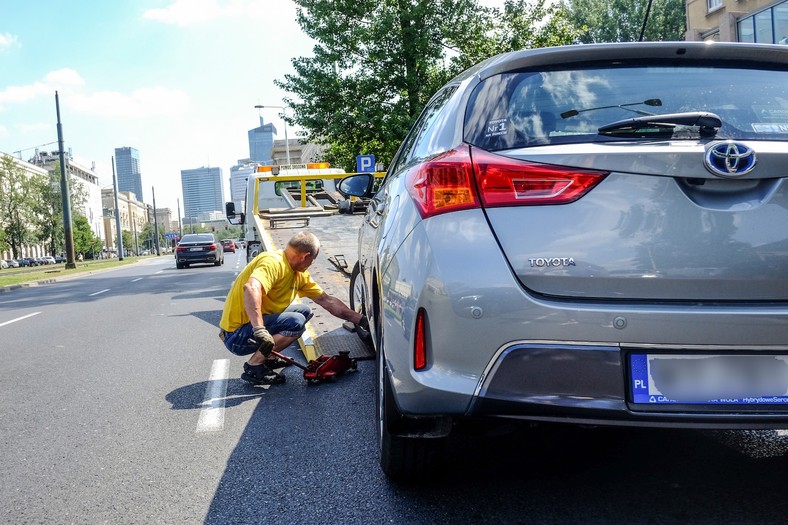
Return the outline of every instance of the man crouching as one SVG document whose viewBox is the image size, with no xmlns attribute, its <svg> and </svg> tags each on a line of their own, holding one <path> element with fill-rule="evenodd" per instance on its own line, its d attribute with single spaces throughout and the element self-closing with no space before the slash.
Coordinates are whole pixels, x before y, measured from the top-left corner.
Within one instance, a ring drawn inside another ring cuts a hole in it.
<svg viewBox="0 0 788 525">
<path fill-rule="evenodd" d="M 320 243 L 314 234 L 304 231 L 293 235 L 284 250 L 262 253 L 253 259 L 236 278 L 226 299 L 221 320 L 219 337 L 230 352 L 240 356 L 251 355 L 245 364 L 241 380 L 257 385 L 266 385 L 284 383 L 286 377 L 272 369 L 288 365 L 284 360 L 271 356 L 272 351 L 281 351 L 302 335 L 313 314 L 310 307 L 302 304 L 292 304 L 296 297 L 308 297 L 334 316 L 354 323 L 368 330 L 368 324 L 361 314 L 352 310 L 339 299 L 324 292 L 307 271 L 319 253 Z"/>
</svg>

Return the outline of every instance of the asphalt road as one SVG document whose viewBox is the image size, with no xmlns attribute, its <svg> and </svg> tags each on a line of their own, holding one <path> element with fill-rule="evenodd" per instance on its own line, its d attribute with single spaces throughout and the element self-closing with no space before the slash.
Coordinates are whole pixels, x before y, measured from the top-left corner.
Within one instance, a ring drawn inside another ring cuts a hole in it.
<svg viewBox="0 0 788 525">
<path fill-rule="evenodd" d="M 726 432 L 562 427 L 519 428 L 489 436 L 483 428 L 456 436 L 450 444 L 450 463 L 440 478 L 409 485 L 390 483 L 378 470 L 374 435 L 374 362 L 362 361 L 358 370 L 331 384 L 307 385 L 296 368 L 286 368 L 287 384 L 255 388 L 238 380 L 243 360 L 226 353 L 215 332 L 225 294 L 244 261 L 241 253 L 228 255 L 223 267 L 202 266 L 176 271 L 172 257 L 164 256 L 112 271 L 0 294 L 0 523 L 111 523 L 148 524 L 199 523 L 401 523 L 405 524 L 514 523 L 580 524 L 633 523 L 656 524 L 785 523 L 788 519 L 785 475 L 788 440 L 774 432 Z"/>
</svg>

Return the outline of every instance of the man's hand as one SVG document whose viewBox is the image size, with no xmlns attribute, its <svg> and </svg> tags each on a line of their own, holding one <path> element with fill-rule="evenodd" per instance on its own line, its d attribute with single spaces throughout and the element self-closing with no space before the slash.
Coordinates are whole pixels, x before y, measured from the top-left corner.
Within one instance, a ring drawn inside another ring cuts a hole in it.
<svg viewBox="0 0 788 525">
<path fill-rule="evenodd" d="M 267 357 L 270 354 L 274 347 L 274 340 L 272 336 L 264 326 L 253 327 L 253 337 L 256 343 L 259 345 L 258 350 Z"/>
<path fill-rule="evenodd" d="M 368 319 L 366 316 L 362 315 L 359 321 L 356 325 L 356 332 L 357 334 L 364 344 L 371 348 L 373 347 L 372 337 L 370 333 L 370 328 Z"/>
</svg>

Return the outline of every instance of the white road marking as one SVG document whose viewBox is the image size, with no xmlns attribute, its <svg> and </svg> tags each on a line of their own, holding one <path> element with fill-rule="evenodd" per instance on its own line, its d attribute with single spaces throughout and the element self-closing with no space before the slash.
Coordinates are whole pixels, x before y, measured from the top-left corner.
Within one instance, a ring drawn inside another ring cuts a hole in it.
<svg viewBox="0 0 788 525">
<path fill-rule="evenodd" d="M 16 322 L 22 320 L 32 317 L 41 313 L 42 312 L 35 312 L 30 314 L 14 319 L 1 323 L 0 322 L 0 327 Z"/>
<path fill-rule="evenodd" d="M 159 274 L 164 272 L 164 270 L 160 270 L 156 272 L 155 273 L 155 274 Z"/>
<path fill-rule="evenodd" d="M 110 290 L 111 289 L 106 289 L 90 294 L 89 295 L 90 297 L 95 296 L 106 292 Z"/>
<path fill-rule="evenodd" d="M 135 279 L 130 282 L 135 282 L 139 281 L 143 279 L 142 277 Z"/>
<path fill-rule="evenodd" d="M 223 430 L 224 424 L 224 419 L 225 401 L 227 385 L 227 380 L 229 372 L 229 359 L 218 359 L 213 362 L 204 399 L 202 403 L 204 407 L 200 414 L 197 426 L 196 432 L 206 432 L 219 431 Z"/>
</svg>

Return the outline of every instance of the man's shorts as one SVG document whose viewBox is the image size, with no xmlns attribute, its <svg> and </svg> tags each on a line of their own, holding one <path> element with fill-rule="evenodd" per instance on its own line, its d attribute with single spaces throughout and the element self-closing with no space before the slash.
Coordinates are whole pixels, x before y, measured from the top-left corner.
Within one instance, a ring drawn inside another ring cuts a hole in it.
<svg viewBox="0 0 788 525">
<path fill-rule="evenodd" d="M 265 327 L 271 335 L 279 334 L 289 337 L 300 337 L 305 330 L 305 325 L 313 315 L 311 308 L 305 305 L 293 303 L 283 313 L 264 315 L 263 320 Z M 253 339 L 253 329 L 250 323 L 246 323 L 233 332 L 227 332 L 220 329 L 219 336 L 225 346 L 231 353 L 240 356 L 250 355 L 256 351 L 258 346 Z M 253 342 L 249 343 L 250 338 Z"/>
</svg>

